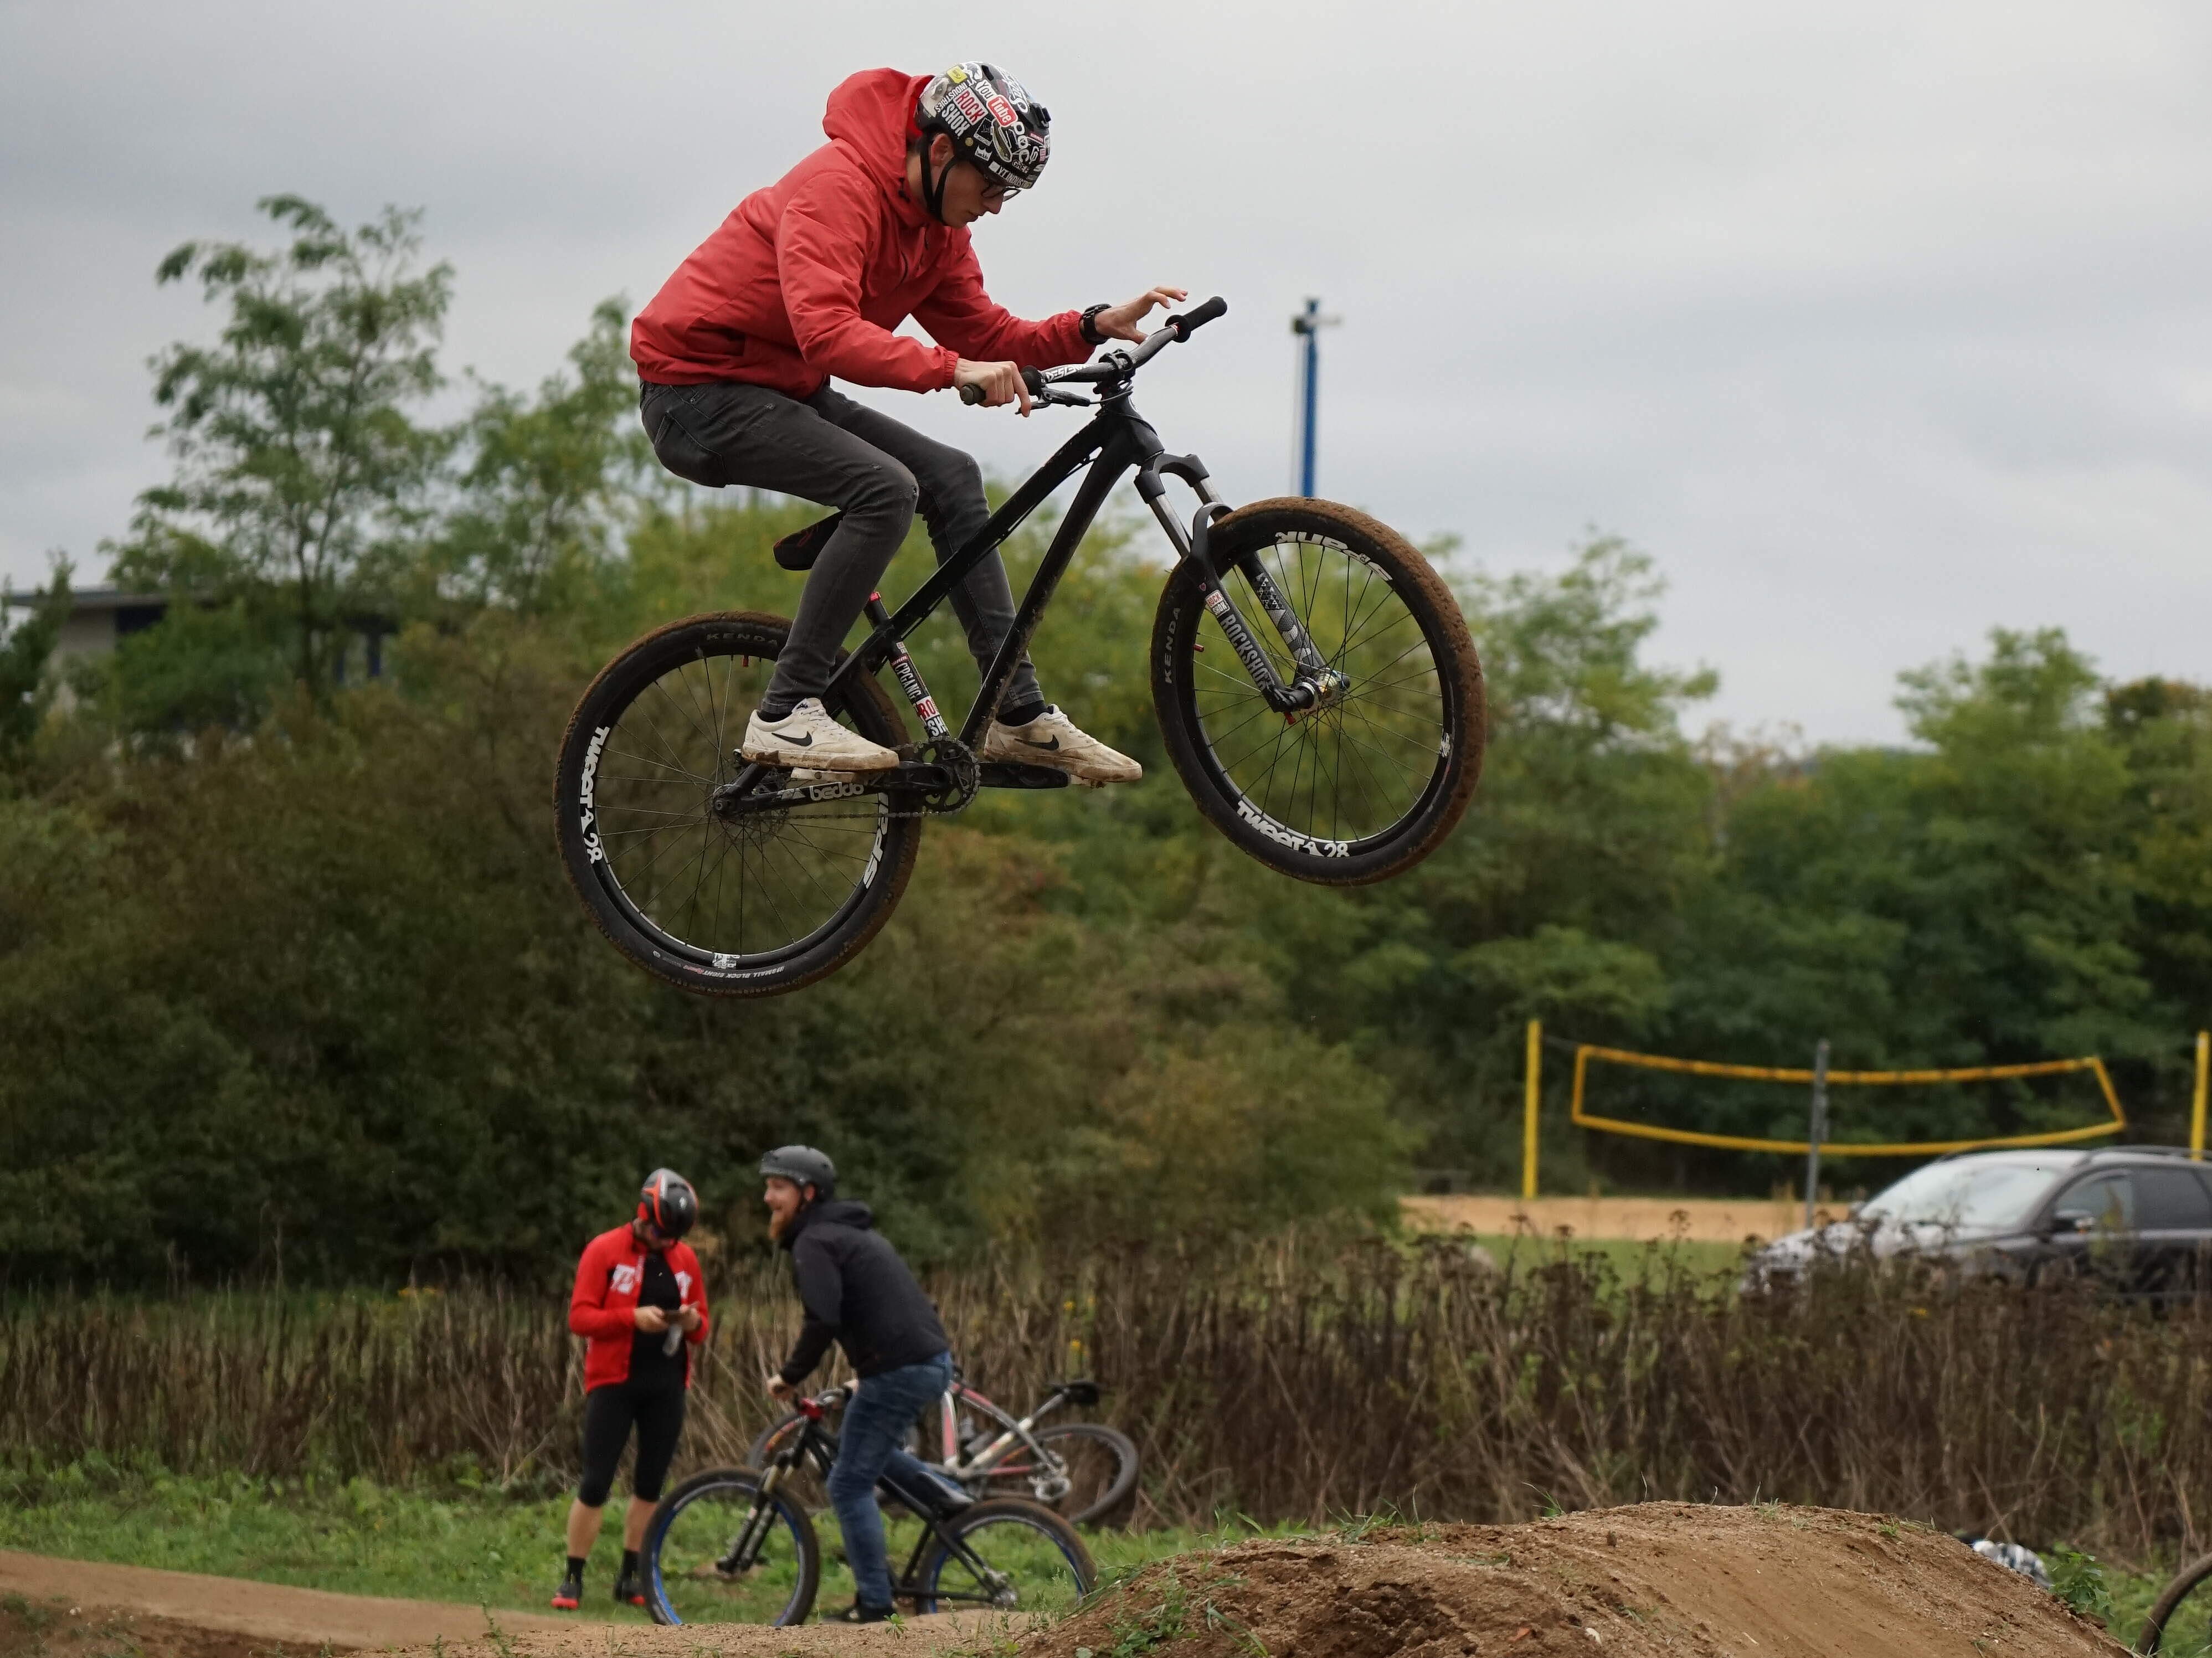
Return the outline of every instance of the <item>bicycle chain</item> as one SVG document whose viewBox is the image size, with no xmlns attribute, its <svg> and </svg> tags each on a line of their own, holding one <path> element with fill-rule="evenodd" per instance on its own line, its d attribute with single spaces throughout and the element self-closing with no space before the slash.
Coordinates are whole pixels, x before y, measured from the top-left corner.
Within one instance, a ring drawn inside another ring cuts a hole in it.
<svg viewBox="0 0 2212 1658">
<path fill-rule="evenodd" d="M 980 785 L 980 764 L 971 750 L 957 738 L 948 737 L 920 744 L 902 744 L 898 751 L 902 759 L 942 766 L 952 773 L 955 786 L 949 798 L 943 793 L 921 797 L 922 804 L 917 810 L 900 810 L 895 807 L 886 811 L 817 812 L 815 818 L 833 817 L 908 819 L 957 813 L 972 802 Z"/>
</svg>

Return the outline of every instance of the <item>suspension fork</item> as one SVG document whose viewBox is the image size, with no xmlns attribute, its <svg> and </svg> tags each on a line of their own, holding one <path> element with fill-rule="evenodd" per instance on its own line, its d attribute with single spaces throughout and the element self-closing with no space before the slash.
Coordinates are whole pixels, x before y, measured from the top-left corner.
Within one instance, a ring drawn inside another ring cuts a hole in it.
<svg viewBox="0 0 2212 1658">
<path fill-rule="evenodd" d="M 1158 453 L 1136 474 L 1136 486 L 1183 561 L 1195 567 L 1202 600 L 1272 709 L 1290 716 L 1335 701 L 1343 689 L 1342 677 L 1328 665 L 1279 586 L 1255 556 L 1240 560 L 1237 567 L 1297 668 L 1291 683 L 1285 684 L 1221 580 L 1208 545 L 1212 522 L 1232 510 L 1212 492 L 1206 470 L 1195 456 L 1170 456 Z M 1167 503 L 1164 472 L 1182 478 L 1201 503 L 1187 531 Z"/>
</svg>

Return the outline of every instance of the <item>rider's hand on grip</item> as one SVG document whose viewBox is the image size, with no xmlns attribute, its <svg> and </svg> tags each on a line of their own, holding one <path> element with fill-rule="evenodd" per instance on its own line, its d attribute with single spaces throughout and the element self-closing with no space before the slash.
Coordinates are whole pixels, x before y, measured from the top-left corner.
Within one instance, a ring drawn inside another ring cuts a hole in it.
<svg viewBox="0 0 2212 1658">
<path fill-rule="evenodd" d="M 1012 361 L 979 362 L 962 358 L 956 366 L 955 384 L 963 404 L 998 406 L 1017 402 L 1024 417 L 1030 412 L 1032 403 L 1030 375 L 1033 373 Z"/>
</svg>

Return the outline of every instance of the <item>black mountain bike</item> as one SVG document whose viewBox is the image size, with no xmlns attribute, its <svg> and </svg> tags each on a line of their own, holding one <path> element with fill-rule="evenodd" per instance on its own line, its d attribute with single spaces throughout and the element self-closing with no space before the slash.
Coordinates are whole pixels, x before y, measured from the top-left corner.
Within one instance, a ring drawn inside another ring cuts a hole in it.
<svg viewBox="0 0 2212 1658">
<path fill-rule="evenodd" d="M 897 611 L 871 598 L 872 635 L 842 660 L 823 696 L 830 714 L 902 757 L 896 768 L 860 775 L 809 773 L 743 761 L 735 750 L 788 632 L 786 618 L 750 611 L 693 616 L 648 633 L 605 667 L 582 695 L 559 750 L 556 790 L 558 842 L 568 873 L 597 924 L 637 964 L 684 989 L 738 997 L 775 994 L 814 982 L 849 961 L 887 920 L 914 869 L 924 817 L 963 810 L 981 787 L 1056 788 L 1069 779 L 1045 768 L 977 762 L 975 751 L 1062 574 L 1109 492 L 1127 471 L 1178 553 L 1156 614 L 1150 657 L 1153 701 L 1170 758 L 1200 811 L 1235 844 L 1273 869 L 1325 885 L 1358 885 L 1403 872 L 1436 849 L 1463 815 L 1478 779 L 1486 735 L 1482 670 L 1455 599 L 1426 559 L 1394 531 L 1351 507 L 1310 498 L 1266 499 L 1234 510 L 1216 497 L 1196 457 L 1171 455 L 1130 401 L 1134 374 L 1162 349 L 1226 313 L 1218 296 L 1168 321 L 1139 345 L 1075 367 L 1024 373 L 1036 401 L 1097 410 Z M 975 566 L 1079 470 L 1085 473 L 957 736 L 940 714 L 904 643 Z M 780 560 L 803 568 L 826 537 L 827 519 L 779 547 Z M 917 745 L 876 676 L 887 666 L 922 726 Z M 1187 527 L 1168 502 L 1168 478 L 1188 484 L 1200 504 Z"/>
<path fill-rule="evenodd" d="M 812 1517 L 791 1487 L 802 1473 L 826 1479 L 837 1447 L 823 1418 L 845 1400 L 842 1388 L 799 1404 L 803 1430 L 787 1437 L 763 1469 L 712 1469 L 684 1481 L 663 1498 L 649 1521 L 641 1552 L 650 1612 L 662 1624 L 741 1621 L 794 1625 L 807 1619 L 820 1588 L 825 1554 Z M 895 1603 L 918 1614 L 967 1609 L 1056 1615 L 1073 1608 L 1097 1581 L 1088 1552 L 1072 1526 L 1048 1509 L 1011 1497 L 972 1502 L 940 1490 L 909 1491 L 886 1481 L 879 1491 L 890 1502 L 884 1519 L 890 1559 L 906 1559 L 892 1587 Z"/>
</svg>

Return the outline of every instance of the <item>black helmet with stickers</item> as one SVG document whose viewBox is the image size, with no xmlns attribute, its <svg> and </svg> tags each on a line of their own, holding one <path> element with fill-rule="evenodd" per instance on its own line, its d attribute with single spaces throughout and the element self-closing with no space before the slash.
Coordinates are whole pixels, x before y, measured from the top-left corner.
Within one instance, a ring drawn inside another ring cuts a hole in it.
<svg viewBox="0 0 2212 1658">
<path fill-rule="evenodd" d="M 939 131 L 950 137 L 957 155 L 975 166 L 996 185 L 1009 192 L 1033 187 L 1040 179 L 1049 155 L 1049 112 L 1019 82 L 987 62 L 968 62 L 953 64 L 931 80 L 921 93 L 914 118 L 916 133 L 925 139 Z M 942 220 L 943 173 L 924 168 L 925 191 L 932 214 Z"/>
</svg>

